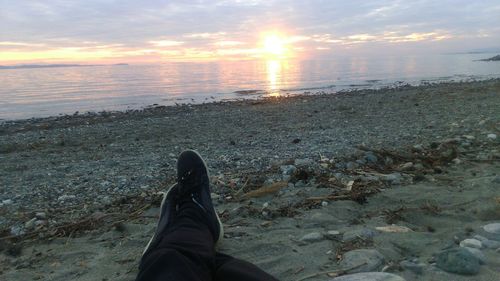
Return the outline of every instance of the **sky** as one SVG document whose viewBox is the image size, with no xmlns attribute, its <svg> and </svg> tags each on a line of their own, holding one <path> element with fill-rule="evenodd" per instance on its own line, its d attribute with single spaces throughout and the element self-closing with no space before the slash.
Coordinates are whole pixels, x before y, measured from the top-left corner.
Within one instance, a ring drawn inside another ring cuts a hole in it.
<svg viewBox="0 0 500 281">
<path fill-rule="evenodd" d="M 284 59 L 291 58 L 308 59 L 355 55 L 401 55 L 419 53 L 437 53 L 460 52 L 500 46 L 500 1 L 496 0 L 368 0 L 302 0 L 187 0 L 177 1 L 155 0 L 0 0 L 0 64 L 39 63 L 122 63 L 267 59 Z"/>
</svg>

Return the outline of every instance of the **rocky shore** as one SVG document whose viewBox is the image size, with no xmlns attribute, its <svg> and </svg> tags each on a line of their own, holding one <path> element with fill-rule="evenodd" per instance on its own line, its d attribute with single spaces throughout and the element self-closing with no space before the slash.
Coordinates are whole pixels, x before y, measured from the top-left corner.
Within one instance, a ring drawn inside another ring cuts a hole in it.
<svg viewBox="0 0 500 281">
<path fill-rule="evenodd" d="M 195 148 L 205 157 L 210 168 L 214 199 L 226 227 L 226 238 L 221 246 L 222 250 L 254 262 L 283 280 L 496 280 L 500 273 L 500 178 L 499 173 L 500 79 L 476 82 L 436 84 L 416 87 L 404 86 L 394 89 L 356 91 L 329 95 L 304 96 L 170 107 L 154 107 L 138 111 L 101 113 L 6 122 L 0 125 L 0 275 L 5 280 L 133 280 L 142 248 L 153 231 L 162 190 L 174 182 L 176 156 L 186 148 Z M 370 272 L 371 279 L 366 279 L 363 272 Z"/>
</svg>

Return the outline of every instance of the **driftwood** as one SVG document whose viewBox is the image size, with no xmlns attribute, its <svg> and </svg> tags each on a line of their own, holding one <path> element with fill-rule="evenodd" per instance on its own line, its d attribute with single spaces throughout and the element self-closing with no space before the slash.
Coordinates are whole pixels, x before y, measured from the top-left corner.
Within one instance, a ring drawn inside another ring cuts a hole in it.
<svg viewBox="0 0 500 281">
<path fill-rule="evenodd" d="M 305 276 L 296 280 L 297 281 L 301 281 L 315 277 L 322 275 L 327 275 L 330 277 L 335 277 L 340 276 L 346 274 L 350 271 L 361 267 L 367 264 L 365 263 L 361 263 L 361 264 L 354 266 L 350 268 L 340 270 L 330 271 L 326 271 L 320 272 L 313 274 Z"/>
</svg>

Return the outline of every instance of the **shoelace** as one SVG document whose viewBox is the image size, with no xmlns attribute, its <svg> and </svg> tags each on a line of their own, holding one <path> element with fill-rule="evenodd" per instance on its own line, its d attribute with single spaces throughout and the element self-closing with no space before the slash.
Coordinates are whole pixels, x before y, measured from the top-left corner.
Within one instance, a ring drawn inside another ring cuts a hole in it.
<svg viewBox="0 0 500 281">
<path fill-rule="evenodd" d="M 186 187 L 190 185 L 195 185 L 197 180 L 196 178 L 191 176 L 193 172 L 193 170 L 189 170 L 182 176 L 181 176 L 179 180 L 180 190 L 177 194 L 177 196 L 178 202 L 182 203 L 181 199 L 180 201 L 179 199 L 187 197 L 186 194 Z M 193 193 L 190 193 L 189 195 L 192 202 L 193 202 L 198 206 L 204 211 L 207 212 L 206 208 L 199 202 L 196 199 Z M 176 210 L 178 210 L 180 204 L 176 205 Z"/>
</svg>

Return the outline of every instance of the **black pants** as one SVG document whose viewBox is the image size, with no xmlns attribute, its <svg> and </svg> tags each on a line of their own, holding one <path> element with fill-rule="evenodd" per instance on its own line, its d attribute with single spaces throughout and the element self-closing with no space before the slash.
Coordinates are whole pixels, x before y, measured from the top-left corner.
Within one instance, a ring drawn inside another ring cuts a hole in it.
<svg viewBox="0 0 500 281">
<path fill-rule="evenodd" d="M 147 251 L 141 260 L 139 271 L 136 281 L 250 281 L 277 281 L 277 279 L 271 276 L 252 264 L 215 251 L 214 238 L 207 225 L 204 215 L 195 204 L 184 204 L 175 220 L 175 222 L 163 236 L 158 246 L 153 249 Z"/>
</svg>

